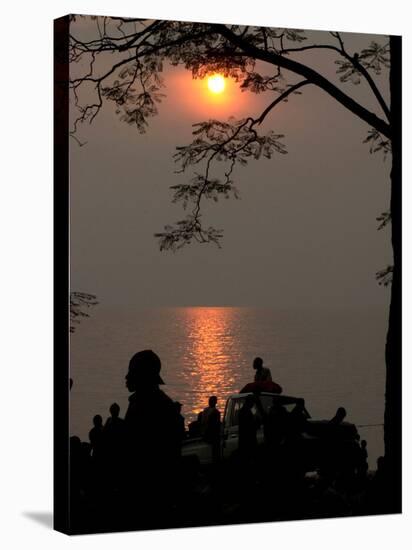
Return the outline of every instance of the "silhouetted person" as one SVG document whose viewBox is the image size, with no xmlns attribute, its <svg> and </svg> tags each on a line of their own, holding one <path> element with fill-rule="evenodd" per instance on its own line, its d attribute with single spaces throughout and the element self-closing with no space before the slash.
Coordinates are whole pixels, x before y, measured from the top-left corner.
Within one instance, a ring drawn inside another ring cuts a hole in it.
<svg viewBox="0 0 412 550">
<path fill-rule="evenodd" d="M 126 427 L 124 419 L 120 418 L 120 408 L 117 403 L 113 403 L 110 407 L 110 417 L 107 419 L 103 429 L 104 447 L 108 465 L 114 468 L 118 467 L 123 455 L 126 441 Z"/>
<path fill-rule="evenodd" d="M 263 362 L 262 358 L 258 357 L 256 357 L 253 362 L 253 368 L 256 372 L 255 373 L 254 381 L 259 382 L 272 381 L 272 378 L 271 373 L 269 368 L 263 366 Z"/>
<path fill-rule="evenodd" d="M 190 438 L 201 437 L 201 421 L 203 413 L 203 411 L 200 411 L 197 416 L 196 420 L 195 420 L 190 423 L 189 422 L 188 428 L 189 436 Z"/>
<path fill-rule="evenodd" d="M 110 407 L 110 417 L 106 421 L 104 428 L 104 435 L 107 442 L 111 442 L 109 443 L 115 445 L 124 437 L 125 429 L 125 420 L 119 417 L 120 413 L 120 407 L 117 403 L 113 403 Z"/>
<path fill-rule="evenodd" d="M 368 457 L 367 444 L 366 440 L 362 440 L 360 443 L 359 457 L 358 472 L 358 473 L 361 478 L 365 478 L 368 471 Z"/>
<path fill-rule="evenodd" d="M 368 457 L 367 444 L 366 440 L 361 440 L 360 444 L 362 453 L 361 455 L 362 459 L 366 464 L 366 466 L 368 466 L 368 462 L 367 461 Z"/>
<path fill-rule="evenodd" d="M 264 429 L 265 442 L 271 452 L 276 452 L 286 437 L 289 426 L 289 422 L 288 413 L 284 407 L 279 403 L 277 399 L 274 399 L 266 417 Z"/>
<path fill-rule="evenodd" d="M 107 420 L 106 422 L 106 426 L 110 424 L 111 420 L 112 421 L 122 420 L 119 418 L 120 412 L 120 407 L 117 403 L 113 403 L 109 408 L 110 416 Z"/>
<path fill-rule="evenodd" d="M 385 458 L 381 455 L 377 460 L 377 469 L 370 482 L 367 493 L 367 497 L 368 507 L 371 513 L 384 513 L 387 507 L 388 497 L 390 493 L 391 485 L 389 482 L 386 469 Z"/>
<path fill-rule="evenodd" d="M 329 424 L 339 425 L 343 422 L 347 414 L 345 408 L 341 407 L 339 407 L 336 412 L 334 417 L 329 421 L 331 423 Z"/>
<path fill-rule="evenodd" d="M 130 360 L 128 372 L 126 376 L 126 386 L 132 394 L 129 399 L 129 405 L 125 417 L 128 441 L 127 472 L 128 481 L 132 484 L 132 488 L 141 494 L 141 506 L 149 513 L 149 498 L 151 507 L 155 506 L 156 500 L 161 498 L 161 504 L 165 505 L 173 476 L 173 471 L 178 458 L 178 451 L 180 443 L 177 439 L 177 426 L 179 422 L 179 418 L 174 402 L 158 386 L 165 384 L 160 376 L 161 362 L 158 356 L 151 350 L 137 352 Z"/>
<path fill-rule="evenodd" d="M 203 439 L 211 445 L 213 458 L 215 462 L 219 459 L 220 451 L 221 413 L 217 408 L 217 396 L 211 396 L 208 402 L 208 406 L 203 411 L 201 417 L 201 431 Z"/>
<path fill-rule="evenodd" d="M 258 420 L 253 413 L 252 409 L 255 403 L 255 399 L 253 395 L 248 395 L 245 400 L 244 404 L 239 412 L 239 452 L 242 458 L 247 460 L 251 459 L 255 456 L 257 448 L 257 430 L 260 424 Z"/>
<path fill-rule="evenodd" d="M 380 456 L 377 460 L 377 469 L 376 471 L 373 479 L 379 483 L 386 478 L 386 469 L 385 458 L 384 456 Z"/>
<path fill-rule="evenodd" d="M 305 411 L 304 402 L 301 398 L 296 404 L 292 411 L 290 412 L 289 417 L 290 430 L 295 434 L 299 434 L 303 432 L 306 424 L 307 416 Z"/>
<path fill-rule="evenodd" d="M 94 415 L 93 421 L 94 427 L 90 430 L 89 435 L 89 439 L 91 444 L 92 450 L 92 457 L 99 457 L 102 451 L 103 441 L 103 420 L 101 415 Z"/>
</svg>

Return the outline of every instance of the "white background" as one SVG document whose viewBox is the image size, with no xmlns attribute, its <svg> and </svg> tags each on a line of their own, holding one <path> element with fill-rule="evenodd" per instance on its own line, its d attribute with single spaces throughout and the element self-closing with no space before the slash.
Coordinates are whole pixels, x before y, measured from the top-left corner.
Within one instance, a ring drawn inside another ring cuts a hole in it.
<svg viewBox="0 0 412 550">
<path fill-rule="evenodd" d="M 251 24 L 300 28 L 400 34 L 404 35 L 404 152 L 404 219 L 404 283 L 411 280 L 410 256 L 408 243 L 411 228 L 407 216 L 410 205 L 410 162 L 406 154 L 412 144 L 406 134 L 410 121 L 411 73 L 410 68 L 411 16 L 407 1 L 347 1 L 295 0 L 282 4 L 273 0 L 256 0 L 241 3 L 235 0 L 207 0 L 203 6 L 198 2 L 156 0 L 152 2 L 93 0 L 60 2 L 14 2 L 3 5 L 1 31 L 1 133 L 2 143 L 0 219 L 1 258 L 0 331 L 1 336 L 0 425 L 0 545 L 5 549 L 35 547 L 44 550 L 66 548 L 113 548 L 116 544 L 126 549 L 138 546 L 147 549 L 160 547 L 200 549 L 230 545 L 236 548 L 267 547 L 334 549 L 406 547 L 410 521 L 410 437 L 405 437 L 409 429 L 410 405 L 404 408 L 404 512 L 402 516 L 313 521 L 242 526 L 88 536 L 70 538 L 51 530 L 52 488 L 52 192 L 52 19 L 68 13 L 83 13 Z M 405 347 L 403 392 L 406 399 L 410 378 L 407 371 L 410 354 L 408 323 L 410 319 L 410 292 L 405 284 L 404 342 Z"/>
</svg>

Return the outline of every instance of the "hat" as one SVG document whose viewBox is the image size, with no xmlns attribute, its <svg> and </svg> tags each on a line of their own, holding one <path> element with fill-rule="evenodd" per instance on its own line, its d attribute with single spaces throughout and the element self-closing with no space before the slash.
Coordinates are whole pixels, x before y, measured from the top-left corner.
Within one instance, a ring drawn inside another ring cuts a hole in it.
<svg viewBox="0 0 412 550">
<path fill-rule="evenodd" d="M 129 363 L 129 372 L 134 371 L 134 374 L 144 380 L 155 384 L 164 385 L 164 382 L 160 376 L 161 362 L 157 354 L 150 350 L 142 350 L 144 351 L 137 352 L 131 359 Z"/>
</svg>

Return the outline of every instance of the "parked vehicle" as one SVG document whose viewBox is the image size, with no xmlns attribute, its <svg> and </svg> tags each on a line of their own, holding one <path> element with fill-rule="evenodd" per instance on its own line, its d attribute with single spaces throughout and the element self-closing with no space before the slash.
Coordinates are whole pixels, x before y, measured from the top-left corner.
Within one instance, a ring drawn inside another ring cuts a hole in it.
<svg viewBox="0 0 412 550">
<path fill-rule="evenodd" d="M 295 450 L 302 459 L 305 471 L 311 471 L 344 462 L 349 465 L 355 465 L 359 448 L 357 430 L 354 424 L 343 422 L 338 425 L 334 425 L 328 420 L 312 420 L 303 399 L 284 395 L 263 392 L 259 394 L 246 393 L 234 394 L 229 397 L 226 403 L 222 424 L 220 446 L 220 459 L 229 460 L 235 457 L 238 451 L 239 443 L 239 411 L 243 406 L 248 395 L 254 395 L 256 403 L 251 410 L 260 425 L 257 431 L 257 437 L 258 445 L 264 445 L 264 427 L 270 408 L 276 403 L 281 406 L 290 414 L 295 408 L 299 407 L 304 420 Z M 182 447 L 182 456 L 196 459 L 200 465 L 206 466 L 213 462 L 211 445 L 199 437 L 185 440 Z"/>
</svg>

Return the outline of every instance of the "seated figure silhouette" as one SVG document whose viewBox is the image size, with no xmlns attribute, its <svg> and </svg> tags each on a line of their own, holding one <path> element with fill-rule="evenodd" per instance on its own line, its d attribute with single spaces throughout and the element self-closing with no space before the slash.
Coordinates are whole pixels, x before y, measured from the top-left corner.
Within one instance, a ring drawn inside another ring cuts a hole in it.
<svg viewBox="0 0 412 550">
<path fill-rule="evenodd" d="M 253 362 L 253 368 L 256 372 L 255 371 L 254 381 L 257 382 L 261 382 L 272 381 L 272 379 L 271 372 L 269 368 L 263 366 L 263 359 L 259 357 L 256 357 Z"/>
</svg>

